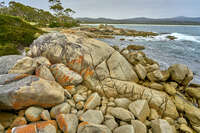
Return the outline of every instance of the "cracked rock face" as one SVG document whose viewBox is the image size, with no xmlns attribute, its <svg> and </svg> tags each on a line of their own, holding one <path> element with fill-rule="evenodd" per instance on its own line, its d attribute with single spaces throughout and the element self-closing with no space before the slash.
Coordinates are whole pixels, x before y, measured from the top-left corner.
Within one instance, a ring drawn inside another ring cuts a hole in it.
<svg viewBox="0 0 200 133">
<path fill-rule="evenodd" d="M 148 88 L 141 86 L 135 83 L 139 80 L 137 75 L 132 66 L 125 57 L 105 43 L 97 40 L 88 38 L 84 38 L 70 34 L 65 35 L 60 33 L 51 33 L 41 37 L 34 41 L 31 47 L 32 57 L 43 56 L 49 59 L 53 63 L 62 63 L 67 66 L 72 70 L 82 75 L 83 79 L 83 83 L 91 90 L 97 92 L 101 95 L 109 97 L 116 97 L 121 96 L 126 97 L 130 97 L 134 99 L 140 98 L 145 99 L 149 102 L 150 106 L 156 109 L 160 113 L 173 118 L 177 118 L 178 114 L 174 104 L 167 95 L 166 93 L 158 91 L 152 90 Z"/>
<path fill-rule="evenodd" d="M 29 76 L 25 74 L 8 74 L 6 75 L 0 75 L 0 109 L 20 109 L 33 105 L 38 105 L 42 107 L 51 107 L 55 105 L 64 101 L 64 91 L 62 87 L 57 83 L 53 81 L 49 81 L 39 78 L 35 76 Z"/>
<path fill-rule="evenodd" d="M 131 65 L 120 53 L 116 51 L 107 44 L 97 40 L 93 39 L 86 38 L 82 38 L 77 36 L 69 35 L 65 35 L 58 33 L 50 33 L 35 40 L 31 47 L 31 52 L 33 57 L 39 56 L 43 56 L 49 59 L 53 63 L 62 63 L 67 66 L 74 71 L 82 75 L 84 79 L 85 84 L 90 88 L 96 91 L 99 91 L 104 94 L 102 90 L 103 85 L 102 81 L 108 78 L 112 79 L 116 79 L 124 81 L 133 81 L 138 82 L 138 77 L 136 73 L 133 69 Z M 47 41 L 45 41 L 48 40 L 48 44 Z"/>
</svg>

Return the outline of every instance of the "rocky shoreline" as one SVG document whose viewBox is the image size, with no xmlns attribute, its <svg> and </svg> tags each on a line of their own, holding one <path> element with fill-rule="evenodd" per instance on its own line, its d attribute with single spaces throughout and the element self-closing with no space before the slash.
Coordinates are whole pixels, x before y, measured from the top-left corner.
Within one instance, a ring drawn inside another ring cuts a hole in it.
<svg viewBox="0 0 200 133">
<path fill-rule="evenodd" d="M 117 48 L 113 48 L 105 43 L 94 39 L 98 33 L 86 32 L 75 29 L 73 30 L 63 30 L 62 33 L 51 33 L 43 35 L 33 42 L 26 56 L 6 56 L 0 57 L 0 133 L 84 133 L 123 133 L 181 133 L 185 132 L 192 133 L 196 133 L 200 132 L 200 85 L 191 85 L 190 82 L 193 78 L 193 73 L 187 66 L 180 64 L 176 64 L 163 71 L 159 69 L 159 64 L 146 56 L 143 52 L 132 47 L 121 50 Z"/>
</svg>

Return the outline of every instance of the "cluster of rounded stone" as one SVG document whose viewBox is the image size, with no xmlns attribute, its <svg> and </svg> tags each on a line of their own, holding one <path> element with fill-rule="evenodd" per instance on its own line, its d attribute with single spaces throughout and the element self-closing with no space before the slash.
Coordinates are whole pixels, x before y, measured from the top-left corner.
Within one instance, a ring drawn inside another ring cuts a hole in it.
<svg viewBox="0 0 200 133">
<path fill-rule="evenodd" d="M 67 97 L 64 103 L 59 104 L 51 108 L 50 112 L 46 109 L 39 107 L 33 106 L 29 107 L 25 110 L 20 110 L 17 117 L 14 120 L 11 125 L 6 125 L 13 129 L 10 129 L 5 132 L 20 133 L 54 133 L 58 132 L 71 133 L 90 133 L 99 132 L 112 133 L 110 132 L 117 133 L 125 132 L 128 133 L 147 133 L 147 129 L 151 127 L 152 132 L 156 133 L 162 131 L 172 133 L 174 128 L 168 123 L 171 119 L 166 117 L 165 120 L 160 118 L 160 117 L 156 110 L 150 109 L 146 100 L 140 100 L 132 101 L 127 98 L 112 98 L 100 97 L 98 93 L 93 93 L 89 90 L 83 86 L 79 86 L 76 93 L 74 94 L 72 98 Z M 89 97 L 84 97 L 89 94 Z M 152 122 L 148 121 L 152 119 Z M 31 123 L 27 125 L 27 123 Z"/>
<path fill-rule="evenodd" d="M 84 39 L 68 35 L 68 38 L 71 43 L 67 42 L 65 36 L 56 33 L 53 33 L 43 36 L 34 42 L 30 54 L 33 57 L 13 56 L 0 57 L 0 61 L 2 62 L 0 72 L 0 109 L 5 110 L 16 110 L 14 113 L 0 112 L 0 131 L 6 130 L 6 133 L 54 133 L 58 132 L 71 133 L 94 133 L 98 132 L 111 133 L 164 133 L 187 132 L 191 133 L 200 131 L 200 109 L 192 104 L 198 104 L 199 92 L 198 87 L 187 87 L 188 83 L 192 80 L 193 76 L 192 72 L 184 65 L 174 65 L 165 71 L 161 71 L 158 64 L 152 60 L 146 57 L 144 53 L 125 49 L 118 52 L 106 44 L 96 40 Z M 191 100 L 184 96 L 185 91 L 190 96 Z"/>
</svg>

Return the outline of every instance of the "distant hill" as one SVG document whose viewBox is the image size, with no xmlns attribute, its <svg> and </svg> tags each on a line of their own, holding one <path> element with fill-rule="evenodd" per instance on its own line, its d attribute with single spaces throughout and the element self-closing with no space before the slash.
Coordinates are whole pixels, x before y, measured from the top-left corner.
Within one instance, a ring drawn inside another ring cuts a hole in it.
<svg viewBox="0 0 200 133">
<path fill-rule="evenodd" d="M 168 18 L 156 19 L 141 17 L 136 18 L 122 19 L 117 19 L 101 18 L 76 18 L 83 23 L 103 23 L 112 24 L 110 23 L 115 24 L 161 24 L 178 25 L 176 24 L 185 25 L 200 25 L 200 17 L 192 18 L 194 17 L 190 17 L 178 16 L 180 17 Z"/>
</svg>

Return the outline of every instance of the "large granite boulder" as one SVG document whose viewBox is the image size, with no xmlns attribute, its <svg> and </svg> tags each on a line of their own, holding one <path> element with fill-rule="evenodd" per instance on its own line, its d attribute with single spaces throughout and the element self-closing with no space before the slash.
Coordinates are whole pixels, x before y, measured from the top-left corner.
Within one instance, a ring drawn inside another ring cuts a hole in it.
<svg viewBox="0 0 200 133">
<path fill-rule="evenodd" d="M 131 65 L 122 55 L 107 44 L 103 42 L 94 39 L 82 37 L 76 35 L 70 34 L 50 33 L 40 37 L 36 40 L 35 40 L 31 46 L 31 56 L 34 57 L 43 56 L 49 59 L 52 64 L 60 63 L 64 64 L 72 70 L 82 75 L 85 84 L 91 89 L 98 92 L 102 92 L 102 81 L 106 78 L 116 79 L 126 81 L 133 81 L 138 82 L 138 77 Z"/>
<path fill-rule="evenodd" d="M 49 33 L 38 38 L 31 46 L 31 52 L 32 57 L 43 56 L 49 59 L 53 63 L 61 63 L 65 65 L 74 71 L 82 75 L 83 79 L 83 83 L 88 88 L 93 91 L 97 92 L 101 95 L 108 97 L 127 97 L 133 100 L 139 99 L 145 99 L 148 101 L 151 108 L 155 108 L 158 112 L 163 114 L 164 116 L 168 116 L 173 118 L 177 118 L 178 113 L 174 104 L 165 92 L 156 91 L 140 85 L 133 83 L 138 81 L 138 77 L 132 65 L 128 62 L 126 58 L 107 44 L 103 42 L 94 39 L 88 38 L 66 33 L 67 34 L 55 33 Z"/>
<path fill-rule="evenodd" d="M 0 57 L 0 75 L 4 74 L 8 74 L 8 71 L 15 65 L 18 60 L 24 58 L 24 56 L 20 55 L 11 55 L 7 56 L 4 56 Z"/>
<path fill-rule="evenodd" d="M 59 84 L 54 81 L 48 81 L 35 76 L 29 76 L 25 74 L 6 74 L 4 75 L 0 75 L 0 109 L 21 109 L 32 105 L 36 105 L 44 107 L 51 107 L 55 105 L 64 101 L 64 90 Z"/>
<path fill-rule="evenodd" d="M 175 64 L 171 66 L 171 68 L 170 66 L 168 70 L 170 73 L 171 78 L 173 81 L 177 81 L 176 82 L 185 86 L 187 86 L 189 83 L 193 78 L 193 73 L 186 65 L 180 64 Z"/>
</svg>

